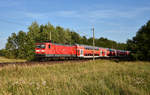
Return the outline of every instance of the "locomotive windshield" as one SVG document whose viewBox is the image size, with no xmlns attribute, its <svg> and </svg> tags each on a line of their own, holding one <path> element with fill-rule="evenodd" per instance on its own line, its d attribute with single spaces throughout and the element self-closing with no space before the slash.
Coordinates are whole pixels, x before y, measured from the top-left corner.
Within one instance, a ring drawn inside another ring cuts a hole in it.
<svg viewBox="0 0 150 95">
<path fill-rule="evenodd" d="M 39 45 L 36 45 L 36 48 L 45 48 L 45 45 L 43 44 Z"/>
</svg>

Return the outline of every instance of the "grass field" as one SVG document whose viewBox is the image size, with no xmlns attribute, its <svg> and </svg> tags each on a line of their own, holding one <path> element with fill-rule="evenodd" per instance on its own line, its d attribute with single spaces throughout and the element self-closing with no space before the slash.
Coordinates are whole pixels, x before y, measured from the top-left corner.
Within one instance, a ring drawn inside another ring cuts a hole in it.
<svg viewBox="0 0 150 95">
<path fill-rule="evenodd" d="M 123 62 L 117 63 L 112 61 L 104 60 L 96 60 L 94 64 L 92 61 L 86 62 L 81 63 L 83 64 L 75 63 L 67 63 L 51 65 L 45 65 L 23 66 L 9 66 L 1 68 L 0 69 L 0 94 L 3 95 L 150 95 L 150 63 L 148 62 Z"/>
<path fill-rule="evenodd" d="M 0 56 L 0 63 L 7 62 L 25 62 L 27 60 L 17 59 L 10 59 L 3 57 Z"/>
</svg>

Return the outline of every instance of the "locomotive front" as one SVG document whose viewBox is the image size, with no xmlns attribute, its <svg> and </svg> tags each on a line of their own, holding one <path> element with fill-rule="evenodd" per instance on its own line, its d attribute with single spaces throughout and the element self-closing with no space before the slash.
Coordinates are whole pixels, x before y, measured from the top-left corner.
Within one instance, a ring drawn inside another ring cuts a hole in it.
<svg viewBox="0 0 150 95">
<path fill-rule="evenodd" d="M 36 57 L 45 57 L 46 55 L 46 44 L 44 43 L 37 43 L 36 46 L 35 51 Z"/>
</svg>

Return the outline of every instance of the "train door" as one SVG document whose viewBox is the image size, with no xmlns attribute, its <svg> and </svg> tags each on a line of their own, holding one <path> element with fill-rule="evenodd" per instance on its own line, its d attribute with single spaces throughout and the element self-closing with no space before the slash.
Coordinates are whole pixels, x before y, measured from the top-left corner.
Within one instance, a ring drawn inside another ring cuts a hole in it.
<svg viewBox="0 0 150 95">
<path fill-rule="evenodd" d="M 102 56 L 102 50 L 100 50 L 100 56 Z"/>
<path fill-rule="evenodd" d="M 105 52 L 105 56 L 107 56 L 107 49 Z"/>
<path fill-rule="evenodd" d="M 84 56 L 84 54 L 83 49 L 80 49 L 80 56 Z"/>
</svg>

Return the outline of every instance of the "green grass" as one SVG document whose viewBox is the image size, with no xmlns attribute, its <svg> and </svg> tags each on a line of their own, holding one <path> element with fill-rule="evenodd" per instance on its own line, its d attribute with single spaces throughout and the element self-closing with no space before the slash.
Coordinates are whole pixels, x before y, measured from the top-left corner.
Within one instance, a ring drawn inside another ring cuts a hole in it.
<svg viewBox="0 0 150 95">
<path fill-rule="evenodd" d="M 81 63 L 83 64 L 75 63 L 67 63 L 51 65 L 46 65 L 24 66 L 9 66 L 1 68 L 0 69 L 0 94 L 3 95 L 150 95 L 150 63 L 148 62 L 124 62 L 116 63 L 111 61 L 103 60 L 96 60 L 94 64 L 92 61 L 86 62 Z"/>
<path fill-rule="evenodd" d="M 10 59 L 3 57 L 0 56 L 0 63 L 7 62 L 25 62 L 27 60 L 17 59 Z"/>
</svg>

